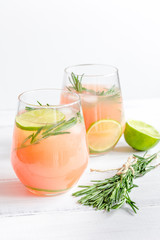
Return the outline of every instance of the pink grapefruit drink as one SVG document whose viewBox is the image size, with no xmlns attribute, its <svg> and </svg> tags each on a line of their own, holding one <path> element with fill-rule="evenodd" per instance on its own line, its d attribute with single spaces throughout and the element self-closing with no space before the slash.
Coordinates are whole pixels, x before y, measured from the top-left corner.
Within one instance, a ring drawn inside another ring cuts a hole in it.
<svg viewBox="0 0 160 240">
<path fill-rule="evenodd" d="M 86 143 L 86 136 L 85 129 L 81 113 L 80 104 L 79 100 L 77 100 L 77 95 L 65 92 L 63 92 L 64 99 L 68 99 L 69 103 L 65 105 L 54 106 L 49 105 L 47 99 L 47 106 L 45 101 L 45 105 L 38 106 L 37 104 L 27 105 L 23 102 L 27 94 L 30 98 L 35 94 L 37 100 L 37 97 L 40 105 L 40 98 L 42 104 L 44 99 L 41 95 L 52 94 L 52 99 L 56 91 L 60 92 L 62 91 L 54 90 L 38 90 L 34 92 L 27 92 L 19 96 L 20 106 L 16 119 L 13 137 L 13 141 L 11 158 L 13 167 L 16 174 L 20 180 L 26 187 L 30 191 L 39 195 L 52 195 L 65 192 L 73 186 L 78 180 L 86 168 L 88 160 L 88 149 Z"/>
<path fill-rule="evenodd" d="M 107 67 L 108 70 L 108 66 L 104 65 L 100 65 L 96 66 L 92 65 L 81 65 L 77 66 L 70 67 L 65 70 L 65 79 L 66 79 L 64 88 L 66 88 L 71 91 L 79 94 L 81 101 L 83 113 L 87 135 L 87 141 L 89 149 L 91 155 L 96 155 L 103 154 L 114 147 L 117 143 L 125 129 L 125 123 L 124 116 L 122 98 L 118 78 L 118 73 L 116 68 L 110 67 L 107 73 L 102 75 L 98 72 L 102 70 L 104 73 Z M 95 67 L 98 71 L 97 76 L 94 71 L 93 76 L 90 72 Z M 112 74 L 109 74 L 110 70 Z"/>
</svg>

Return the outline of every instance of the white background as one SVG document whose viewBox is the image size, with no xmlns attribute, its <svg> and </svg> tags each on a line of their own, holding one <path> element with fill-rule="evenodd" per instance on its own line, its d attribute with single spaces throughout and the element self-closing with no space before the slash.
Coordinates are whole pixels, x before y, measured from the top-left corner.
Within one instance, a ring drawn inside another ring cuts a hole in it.
<svg viewBox="0 0 160 240">
<path fill-rule="evenodd" d="M 121 83 L 124 99 L 145 98 L 159 97 L 160 63 L 160 9 L 158 0 L 77 0 L 0 0 L 0 109 L 15 109 L 17 105 L 17 95 L 23 91 L 36 88 L 49 87 L 61 87 L 64 68 L 69 65 L 83 63 L 105 63 L 117 66 L 119 70 Z"/>
</svg>

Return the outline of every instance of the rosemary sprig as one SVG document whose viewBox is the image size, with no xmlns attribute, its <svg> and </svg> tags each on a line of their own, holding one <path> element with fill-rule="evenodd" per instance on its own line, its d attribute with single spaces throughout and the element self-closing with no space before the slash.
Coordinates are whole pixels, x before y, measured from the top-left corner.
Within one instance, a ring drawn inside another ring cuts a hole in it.
<svg viewBox="0 0 160 240">
<path fill-rule="evenodd" d="M 46 125 L 39 128 L 36 132 L 31 134 L 26 138 L 24 140 L 21 144 L 20 148 L 28 147 L 28 146 L 39 143 L 41 141 L 51 136 L 58 135 L 67 134 L 71 133 L 66 131 L 66 130 L 71 128 L 72 127 L 78 122 L 82 122 L 83 118 L 80 112 L 77 112 L 76 117 L 72 117 L 72 118 L 66 121 L 67 120 L 63 120 L 59 122 L 52 125 Z M 26 107 L 25 110 L 28 111 L 34 110 L 37 108 Z M 37 103 L 41 106 L 43 106 L 38 100 Z M 50 106 L 47 102 L 46 106 Z"/>
<path fill-rule="evenodd" d="M 158 153 L 156 153 L 146 158 L 144 155 L 143 157 L 135 155 L 131 156 L 134 161 L 130 162 L 129 159 L 126 164 L 125 163 L 121 169 L 116 169 L 119 171 L 113 177 L 103 180 L 91 181 L 95 184 L 88 186 L 78 186 L 85 189 L 73 193 L 73 197 L 74 196 L 78 197 L 83 195 L 78 202 L 81 204 L 91 206 L 99 210 L 105 210 L 109 211 L 112 209 L 118 209 L 122 207 L 126 202 L 130 206 L 135 213 L 138 209 L 135 202 L 131 200 L 129 194 L 134 187 L 139 187 L 133 183 L 134 179 L 145 175 L 147 173 L 158 166 L 160 164 L 153 166 L 148 165 L 156 158 Z"/>
<path fill-rule="evenodd" d="M 88 92 L 95 95 L 99 96 L 103 96 L 114 97 L 112 96 L 120 97 L 120 93 L 119 88 L 118 90 L 114 84 L 110 89 L 106 89 L 106 91 L 102 90 L 104 91 L 94 91 L 93 89 L 89 89 L 82 86 L 82 81 L 84 74 L 83 74 L 80 76 L 77 75 L 77 77 L 72 71 L 71 75 L 71 79 L 69 76 L 69 81 L 71 84 L 71 86 L 66 88 L 70 91 L 72 90 L 70 89 L 73 89 L 78 92 L 80 93 L 84 92 Z"/>
<path fill-rule="evenodd" d="M 82 82 L 81 84 L 82 80 L 84 74 L 83 73 L 80 77 L 80 79 L 78 75 L 76 76 L 72 71 L 71 75 L 71 79 L 69 76 L 69 80 L 71 84 L 73 89 L 80 93 L 87 90 L 85 89 L 87 88 L 83 88 L 82 86 Z M 70 90 L 69 86 L 67 89 Z"/>
<path fill-rule="evenodd" d="M 63 120 L 58 123 L 48 126 L 46 125 L 41 127 L 34 133 L 33 133 L 26 138 L 22 143 L 20 147 L 20 148 L 27 147 L 31 145 L 36 144 L 45 139 L 51 136 L 58 135 L 66 134 L 70 134 L 71 133 L 65 130 L 69 129 L 75 125 L 78 121 L 78 120 L 81 121 L 81 118 L 80 120 L 81 115 L 78 113 L 77 112 L 77 116 L 72 118 L 68 120 Z"/>
<path fill-rule="evenodd" d="M 26 106 L 25 109 L 27 111 L 35 110 L 36 108 Z M 41 106 L 44 106 L 38 101 L 37 99 L 37 103 Z M 46 106 L 50 106 L 47 102 Z"/>
<path fill-rule="evenodd" d="M 111 96 L 109 97 L 113 96 L 116 97 L 114 96 L 119 97 L 120 97 L 120 92 L 116 87 L 114 84 L 111 88 L 106 91 L 104 91 L 104 90 L 100 92 L 99 90 L 97 93 L 97 95 L 100 96 L 109 96 L 107 97 Z"/>
</svg>

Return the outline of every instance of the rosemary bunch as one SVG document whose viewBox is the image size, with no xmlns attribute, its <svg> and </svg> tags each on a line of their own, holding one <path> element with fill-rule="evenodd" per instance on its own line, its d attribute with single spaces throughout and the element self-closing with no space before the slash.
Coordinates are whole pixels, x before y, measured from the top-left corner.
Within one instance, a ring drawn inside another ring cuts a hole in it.
<svg viewBox="0 0 160 240">
<path fill-rule="evenodd" d="M 117 174 L 110 178 L 103 180 L 91 181 L 95 184 L 88 186 L 78 186 L 84 189 L 79 191 L 72 194 L 77 197 L 82 196 L 78 202 L 81 204 L 91 206 L 99 210 L 105 210 L 109 211 L 112 209 L 118 209 L 122 207 L 126 203 L 132 208 L 135 213 L 138 208 L 135 202 L 131 200 L 129 194 L 134 187 L 139 187 L 133 183 L 134 179 L 143 176 L 150 171 L 158 166 L 160 164 L 153 166 L 148 165 L 157 157 L 157 153 L 156 153 L 146 158 L 145 156 L 141 157 L 141 156 L 134 155 L 128 159 L 128 161 L 124 164 L 122 168 L 115 170 L 118 170 Z"/>
<path fill-rule="evenodd" d="M 71 87 L 67 87 L 67 88 L 70 92 L 72 88 L 73 89 L 78 92 L 80 93 L 84 92 L 88 92 L 95 95 L 99 96 L 103 96 L 114 97 L 112 96 L 120 97 L 120 93 L 119 88 L 118 90 L 114 84 L 110 89 L 108 89 L 101 91 L 94 91 L 96 90 L 86 88 L 82 86 L 82 81 L 84 74 L 83 74 L 80 76 L 77 75 L 77 77 L 72 71 L 71 75 L 71 79 L 69 76 L 69 82 L 71 83 Z"/>
</svg>

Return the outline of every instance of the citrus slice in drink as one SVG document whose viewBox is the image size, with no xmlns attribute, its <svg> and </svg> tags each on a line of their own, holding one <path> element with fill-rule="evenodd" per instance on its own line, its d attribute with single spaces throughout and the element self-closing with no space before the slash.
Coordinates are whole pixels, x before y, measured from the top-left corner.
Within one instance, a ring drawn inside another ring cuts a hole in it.
<svg viewBox="0 0 160 240">
<path fill-rule="evenodd" d="M 124 134 L 125 139 L 128 144 L 133 148 L 137 150 L 144 151 L 145 151 L 151 148 L 157 144 L 160 140 L 160 135 L 158 131 L 153 127 L 141 121 L 133 120 L 129 120 L 126 124 L 126 128 Z"/>
<path fill-rule="evenodd" d="M 20 129 L 32 131 L 33 130 L 37 130 L 42 127 L 47 125 L 47 127 L 54 124 L 58 123 L 64 120 L 65 116 L 63 113 L 57 110 L 53 109 L 47 109 L 43 108 L 45 109 L 38 109 L 24 112 L 19 115 L 16 116 L 16 123 L 17 127 L 22 128 Z"/>
<path fill-rule="evenodd" d="M 116 144 L 120 137 L 122 133 L 122 129 L 121 125 L 117 121 L 113 120 L 102 119 L 102 120 L 97 121 L 91 125 L 87 131 L 87 139 L 90 151 L 93 152 L 104 152 L 108 150 L 114 146 Z"/>
</svg>

